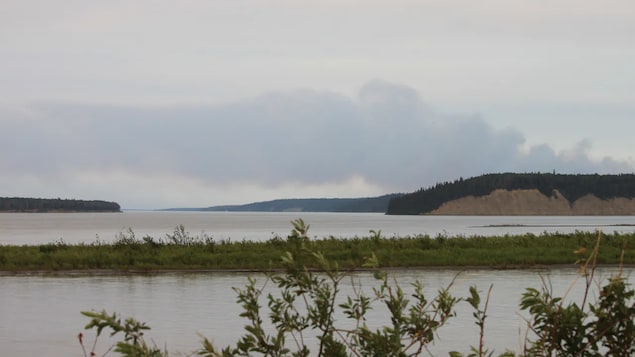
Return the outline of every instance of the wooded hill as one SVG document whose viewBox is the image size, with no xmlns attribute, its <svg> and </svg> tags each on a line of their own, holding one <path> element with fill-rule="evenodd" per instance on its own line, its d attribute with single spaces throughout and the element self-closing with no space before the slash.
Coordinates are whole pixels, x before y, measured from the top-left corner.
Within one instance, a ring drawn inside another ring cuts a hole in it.
<svg viewBox="0 0 635 357">
<path fill-rule="evenodd" d="M 300 199 L 281 199 L 269 201 L 252 203 L 241 205 L 229 205 L 195 209 L 173 209 L 176 210 L 216 211 L 253 212 L 372 212 L 385 213 L 389 203 L 392 198 L 399 196 L 398 194 L 390 194 L 377 197 L 361 198 L 322 198 Z"/>
<path fill-rule="evenodd" d="M 84 200 L 68 199 L 62 199 L 58 198 L 54 199 L 10 197 L 0 197 L 0 212 L 121 212 L 120 205 L 115 202 L 111 202 L 95 200 L 88 201 Z"/>
<path fill-rule="evenodd" d="M 461 178 L 453 182 L 446 182 L 408 194 L 393 198 L 389 203 L 386 213 L 411 215 L 426 214 L 440 207 L 443 203 L 469 196 L 479 197 L 488 195 L 495 190 L 523 190 L 536 189 L 547 197 L 552 197 L 556 190 L 571 203 L 586 195 L 592 195 L 603 200 L 615 198 L 635 198 L 635 175 L 631 174 L 608 175 L 586 174 L 569 175 L 565 174 L 518 173 L 502 173 L 500 174 L 489 174 L 467 179 Z"/>
</svg>

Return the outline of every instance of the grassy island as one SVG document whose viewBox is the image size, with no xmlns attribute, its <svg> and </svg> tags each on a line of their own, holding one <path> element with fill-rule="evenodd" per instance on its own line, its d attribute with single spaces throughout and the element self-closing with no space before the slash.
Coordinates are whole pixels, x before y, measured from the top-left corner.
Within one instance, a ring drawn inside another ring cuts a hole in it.
<svg viewBox="0 0 635 357">
<path fill-rule="evenodd" d="M 528 234 L 491 237 L 479 236 L 431 236 L 425 235 L 398 237 L 383 237 L 380 232 L 371 231 L 367 237 L 309 239 L 297 234 L 299 228 L 307 230 L 302 220 L 292 222 L 295 226 L 288 238 L 276 237 L 263 242 L 222 240 L 218 241 L 208 236 L 191 236 L 183 226 L 176 227 L 173 233 L 161 239 L 150 237 L 137 238 L 132 230 L 120 234 L 112 243 L 96 242 L 70 245 L 62 241 L 41 245 L 28 246 L 0 245 L 0 271 L 9 272 L 81 270 L 150 271 L 181 270 L 187 271 L 204 270 L 261 270 L 278 269 L 282 267 L 280 257 L 285 252 L 298 253 L 307 249 L 322 252 L 328 260 L 337 263 L 341 269 L 356 269 L 362 266 L 368 257 L 375 255 L 381 268 L 454 267 L 528 268 L 549 265 L 570 264 L 595 247 L 599 233 L 589 232 Z M 601 247 L 597 260 L 597 264 L 635 264 L 635 234 L 601 233 Z M 309 264 L 308 268 L 318 268 Z"/>
</svg>

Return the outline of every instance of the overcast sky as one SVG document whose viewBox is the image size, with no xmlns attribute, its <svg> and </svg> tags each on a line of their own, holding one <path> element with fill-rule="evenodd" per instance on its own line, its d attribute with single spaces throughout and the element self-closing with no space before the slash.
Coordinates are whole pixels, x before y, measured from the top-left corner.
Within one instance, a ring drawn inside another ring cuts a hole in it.
<svg viewBox="0 0 635 357">
<path fill-rule="evenodd" d="M 314 0 L 294 1 L 231 0 L 108 0 L 4 0 L 0 2 L 0 196 L 52 197 L 115 200 L 125 208 L 199 207 L 293 197 L 358 197 L 411 191 L 441 182 L 493 172 L 632 173 L 635 167 L 635 4 L 632 0 L 432 1 Z"/>
</svg>

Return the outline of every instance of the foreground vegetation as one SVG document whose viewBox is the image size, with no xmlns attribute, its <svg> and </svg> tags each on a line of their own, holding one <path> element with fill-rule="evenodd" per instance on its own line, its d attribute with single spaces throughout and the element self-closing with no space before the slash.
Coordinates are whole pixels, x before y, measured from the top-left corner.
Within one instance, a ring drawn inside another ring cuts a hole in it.
<svg viewBox="0 0 635 357">
<path fill-rule="evenodd" d="M 321 252 L 327 260 L 337 263 L 342 269 L 356 269 L 363 265 L 365 257 L 376 255 L 382 268 L 399 267 L 462 267 L 475 266 L 501 268 L 528 267 L 543 265 L 570 264 L 571 251 L 592 247 L 596 239 L 596 232 L 578 232 L 569 234 L 549 233 L 538 235 L 528 234 L 497 237 L 449 237 L 442 235 L 431 237 L 426 235 L 388 238 L 382 236 L 380 232 L 371 231 L 368 237 L 356 237 L 347 239 L 331 237 L 303 241 L 292 234 L 285 238 L 275 237 L 263 242 L 222 240 L 218 241 L 209 236 L 192 236 L 180 225 L 170 234 L 158 239 L 150 237 L 137 238 L 132 230 L 120 233 L 112 243 L 105 243 L 101 241 L 72 245 L 60 240 L 54 243 L 36 246 L 22 246 L 0 245 L 0 271 L 10 272 L 29 271 L 98 270 L 140 271 L 149 270 L 210 270 L 214 269 L 263 270 L 285 268 L 279 258 L 282 251 L 297 253 L 302 245 L 312 250 Z M 635 264 L 635 250 L 623 248 L 635 246 L 635 234 L 613 234 L 603 234 L 603 247 L 597 258 L 598 264 Z M 307 261 L 307 268 L 321 268 L 316 262 Z"/>
<path fill-rule="evenodd" d="M 240 316 L 246 320 L 244 335 L 234 344 L 220 350 L 205 338 L 196 355 L 210 357 L 251 356 L 418 356 L 427 354 L 427 347 L 435 341 L 438 331 L 456 315 L 456 306 L 461 303 L 470 304 L 479 333 L 478 346 L 455 346 L 458 350 L 450 353 L 451 357 L 473 357 L 494 356 L 496 352 L 487 348 L 486 324 L 491 285 L 483 302 L 477 286 L 470 287 L 468 298 L 456 298 L 451 290 L 452 284 L 439 290 L 435 296 L 426 296 L 420 282 L 413 283 L 413 294 L 409 295 L 380 268 L 375 254 L 365 258 L 364 267 L 372 269 L 379 285 L 368 295 L 357 285 L 352 296 L 339 298 L 339 283 L 349 275 L 313 247 L 307 236 L 303 221 L 295 221 L 293 232 L 288 236 L 297 249 L 283 253 L 279 260 L 284 270 L 268 274 L 264 283 L 251 279 L 243 289 L 236 288 L 237 301 L 244 309 Z M 632 356 L 635 351 L 635 292 L 621 275 L 613 276 L 606 282 L 595 281 L 594 274 L 603 237 L 598 234 L 596 241 L 589 249 L 576 251 L 580 272 L 579 282 L 585 284 L 585 292 L 580 302 L 553 295 L 546 282 L 541 290 L 529 288 L 522 294 L 520 308 L 528 313 L 526 340 L 519 353 L 507 351 L 497 355 L 502 357 L 573 356 Z M 168 356 L 167 352 L 148 342 L 145 333 L 151 328 L 131 317 L 123 320 L 115 313 L 84 311 L 83 315 L 91 319 L 84 329 L 97 331 L 92 343 L 81 332 L 78 337 L 84 356 L 96 355 L 97 341 L 104 330 L 121 338 L 103 354 L 113 351 L 124 356 Z M 379 323 L 366 321 L 366 313 L 371 309 L 380 309 L 385 312 L 385 324 L 378 328 L 368 327 Z M 269 282 L 278 290 L 263 297 L 263 289 Z M 307 268 L 307 262 L 319 269 L 319 273 Z M 456 341 L 464 341 L 464 336 L 457 336 Z"/>
</svg>

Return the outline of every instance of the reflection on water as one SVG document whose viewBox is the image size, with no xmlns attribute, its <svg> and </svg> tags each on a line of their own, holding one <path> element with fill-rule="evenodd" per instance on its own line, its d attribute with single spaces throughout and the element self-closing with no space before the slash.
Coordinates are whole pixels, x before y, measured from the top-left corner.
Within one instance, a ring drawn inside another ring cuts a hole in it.
<svg viewBox="0 0 635 357">
<path fill-rule="evenodd" d="M 219 346 L 233 344 L 242 333 L 245 321 L 239 318 L 240 306 L 235 302 L 236 296 L 231 287 L 244 287 L 247 281 L 247 275 L 235 273 L 176 273 L 159 275 L 111 276 L 0 276 L 0 338 L 4 354 L 14 356 L 56 355 L 60 356 L 81 355 L 76 337 L 88 320 L 78 313 L 83 310 L 106 310 L 137 318 L 153 328 L 148 334 L 161 346 L 165 343 L 170 351 L 191 352 L 201 344 L 199 334 L 209 337 Z M 520 336 L 524 336 L 525 326 L 518 308 L 520 296 L 526 287 L 541 287 L 541 275 L 551 282 L 555 294 L 563 296 L 576 275 L 574 268 L 546 270 L 474 270 L 462 272 L 451 289 L 456 296 L 467 296 L 469 285 L 476 285 L 484 295 L 489 285 L 493 284 L 486 334 L 486 344 L 500 352 L 507 348 L 518 350 Z M 462 304 L 458 311 L 458 316 L 440 331 L 440 341 L 430 348 L 434 356 L 455 349 L 467 352 L 468 346 L 478 344 L 478 331 L 467 304 Z M 409 288 L 409 283 L 417 279 L 423 282 L 427 296 L 431 297 L 454 278 L 458 271 L 446 270 L 402 270 L 392 272 L 403 288 Z M 354 278 L 367 288 L 378 285 L 369 273 L 358 273 Z M 369 324 L 386 319 L 380 305 L 369 316 Z M 580 283 L 568 295 L 574 300 L 581 294 L 583 287 Z M 604 268 L 599 271 L 599 278 L 607 278 L 615 269 Z M 104 351 L 109 345 L 108 339 L 101 339 L 98 351 Z M 350 295 L 352 291 L 349 283 L 343 288 L 342 296 Z M 92 342 L 90 333 L 86 333 L 85 338 Z M 255 274 L 260 282 L 265 276 Z"/>
</svg>

